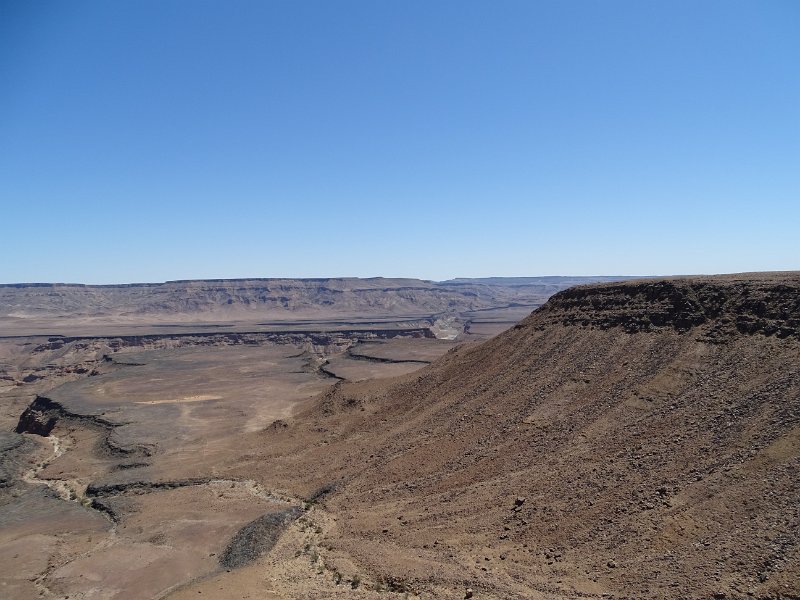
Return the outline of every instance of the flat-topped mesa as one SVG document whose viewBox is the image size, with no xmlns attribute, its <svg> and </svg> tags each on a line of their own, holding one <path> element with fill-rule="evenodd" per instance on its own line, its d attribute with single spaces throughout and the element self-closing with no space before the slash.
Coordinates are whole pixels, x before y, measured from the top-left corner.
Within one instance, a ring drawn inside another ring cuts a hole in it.
<svg viewBox="0 0 800 600">
<path fill-rule="evenodd" d="M 517 327 L 532 327 L 539 330 L 554 324 L 605 329 L 620 327 L 629 333 L 669 329 L 684 332 L 701 327 L 710 338 L 721 338 L 738 333 L 772 335 L 782 338 L 800 338 L 800 272 L 757 274 L 630 281 L 626 282 L 575 287 L 558 293 Z"/>
<path fill-rule="evenodd" d="M 271 327 L 280 322 L 344 321 L 348 323 L 389 323 L 399 321 L 464 317 L 469 313 L 491 309 L 507 310 L 516 307 L 534 308 L 541 305 L 551 294 L 575 284 L 610 280 L 606 277 L 546 278 L 506 278 L 498 281 L 466 280 L 453 283 L 404 278 L 259 279 L 175 281 L 151 284 L 99 285 L 47 284 L 0 284 L 0 337 L 15 335 L 90 334 L 117 332 L 133 327 L 196 326 L 209 323 L 216 327 L 248 324 L 259 327 Z"/>
</svg>

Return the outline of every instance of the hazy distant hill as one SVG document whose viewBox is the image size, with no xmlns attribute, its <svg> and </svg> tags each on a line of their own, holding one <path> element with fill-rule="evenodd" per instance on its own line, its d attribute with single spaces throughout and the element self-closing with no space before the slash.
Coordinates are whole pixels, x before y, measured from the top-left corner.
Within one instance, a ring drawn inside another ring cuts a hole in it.
<svg viewBox="0 0 800 600">
<path fill-rule="evenodd" d="M 496 277 L 474 278 L 456 278 L 439 282 L 443 285 L 454 285 L 477 284 L 508 287 L 531 286 L 555 286 L 563 289 L 576 285 L 604 282 L 618 281 L 639 278 L 634 276 L 542 276 L 540 277 Z"/>
<path fill-rule="evenodd" d="M 247 322 L 341 318 L 424 318 L 511 305 L 536 307 L 557 291 L 575 284 L 609 278 L 525 278 L 525 282 L 504 278 L 481 280 L 462 279 L 439 283 L 415 279 L 381 278 L 316 278 L 312 279 L 263 279 L 195 280 L 119 285 L 92 285 L 52 283 L 10 284 L 0 285 L 0 327 L 24 332 L 26 327 L 77 326 L 82 322 L 129 324 L 199 322 Z"/>
</svg>

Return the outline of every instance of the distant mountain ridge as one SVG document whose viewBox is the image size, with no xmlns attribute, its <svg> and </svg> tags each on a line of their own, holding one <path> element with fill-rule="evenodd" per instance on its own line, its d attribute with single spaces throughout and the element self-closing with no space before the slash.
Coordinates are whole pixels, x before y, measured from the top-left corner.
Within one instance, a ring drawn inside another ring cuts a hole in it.
<svg viewBox="0 0 800 600">
<path fill-rule="evenodd" d="M 646 276 L 614 275 L 612 276 L 545 276 L 523 277 L 484 277 L 472 278 L 460 277 L 441 281 L 413 278 L 367 277 L 352 277 L 268 278 L 222 278 L 169 280 L 162 282 L 146 282 L 99 284 L 92 284 L 68 282 L 30 282 L 0 283 L 0 288 L 54 288 L 58 287 L 103 288 L 159 287 L 173 285 L 232 284 L 290 282 L 318 283 L 329 282 L 361 282 L 378 284 L 382 282 L 406 282 L 410 285 L 428 284 L 434 286 L 443 286 L 469 284 L 480 285 L 489 285 L 505 287 L 512 286 L 546 284 L 579 285 L 591 283 L 608 282 L 645 278 Z"/>
<path fill-rule="evenodd" d="M 51 283 L 9 284 L 0 285 L 0 326 L 3 320 L 19 323 L 39 319 L 90 319 L 119 322 L 157 322 L 161 320 L 203 322 L 257 321 L 264 319 L 351 317 L 383 317 L 414 318 L 507 306 L 538 306 L 554 293 L 577 283 L 608 281 L 608 277 L 566 278 L 562 281 L 545 278 L 538 284 L 533 277 L 523 285 L 462 280 L 441 283 L 411 278 L 342 278 L 295 279 L 276 278 L 246 279 L 181 280 L 158 283 L 96 285 Z"/>
<path fill-rule="evenodd" d="M 619 275 L 617 276 L 547 276 L 525 277 L 494 277 L 472 278 L 455 278 L 438 282 L 440 285 L 451 285 L 474 284 L 508 286 L 553 285 L 566 286 L 605 282 L 619 281 L 646 278 L 642 276 Z"/>
</svg>

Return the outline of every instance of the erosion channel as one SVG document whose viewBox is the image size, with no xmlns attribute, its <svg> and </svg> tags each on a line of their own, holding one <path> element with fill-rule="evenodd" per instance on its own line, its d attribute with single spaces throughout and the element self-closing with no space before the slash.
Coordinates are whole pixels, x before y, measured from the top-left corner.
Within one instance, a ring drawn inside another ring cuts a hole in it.
<svg viewBox="0 0 800 600">
<path fill-rule="evenodd" d="M 304 541 L 297 550 L 309 553 L 323 529 L 324 515 L 316 516 L 313 498 L 295 498 L 283 490 L 266 489 L 254 480 L 226 477 L 226 473 L 248 461 L 247 443 L 266 429 L 277 427 L 311 398 L 340 381 L 392 376 L 417 370 L 452 347 L 454 342 L 436 339 L 428 330 L 337 331 L 333 333 L 160 335 L 119 338 L 22 338 L 2 340 L 3 358 L 25 370 L 0 382 L 3 405 L 2 472 L 0 527 L 0 596 L 20 598 L 159 598 L 180 593 L 188 584 L 244 568 L 263 558 L 286 528 L 294 528 Z M 310 574 L 325 566 L 306 559 L 303 563 Z"/>
</svg>

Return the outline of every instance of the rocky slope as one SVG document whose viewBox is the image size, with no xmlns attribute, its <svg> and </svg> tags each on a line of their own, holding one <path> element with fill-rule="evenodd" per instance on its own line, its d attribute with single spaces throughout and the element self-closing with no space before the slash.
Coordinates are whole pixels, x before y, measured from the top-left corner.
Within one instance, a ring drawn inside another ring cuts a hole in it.
<svg viewBox="0 0 800 600">
<path fill-rule="evenodd" d="M 333 519 L 324 533 L 325 562 L 338 572 L 365 577 L 376 586 L 444 598 L 464 598 L 468 586 L 474 598 L 563 598 L 586 597 L 665 598 L 800 598 L 800 273 L 782 273 L 631 282 L 574 288 L 557 294 L 522 323 L 486 343 L 460 347 L 419 372 L 385 382 L 341 383 L 285 426 L 269 428 L 249 438 L 254 451 L 232 469 L 307 497 L 324 485 L 331 490 L 322 504 Z"/>
</svg>

